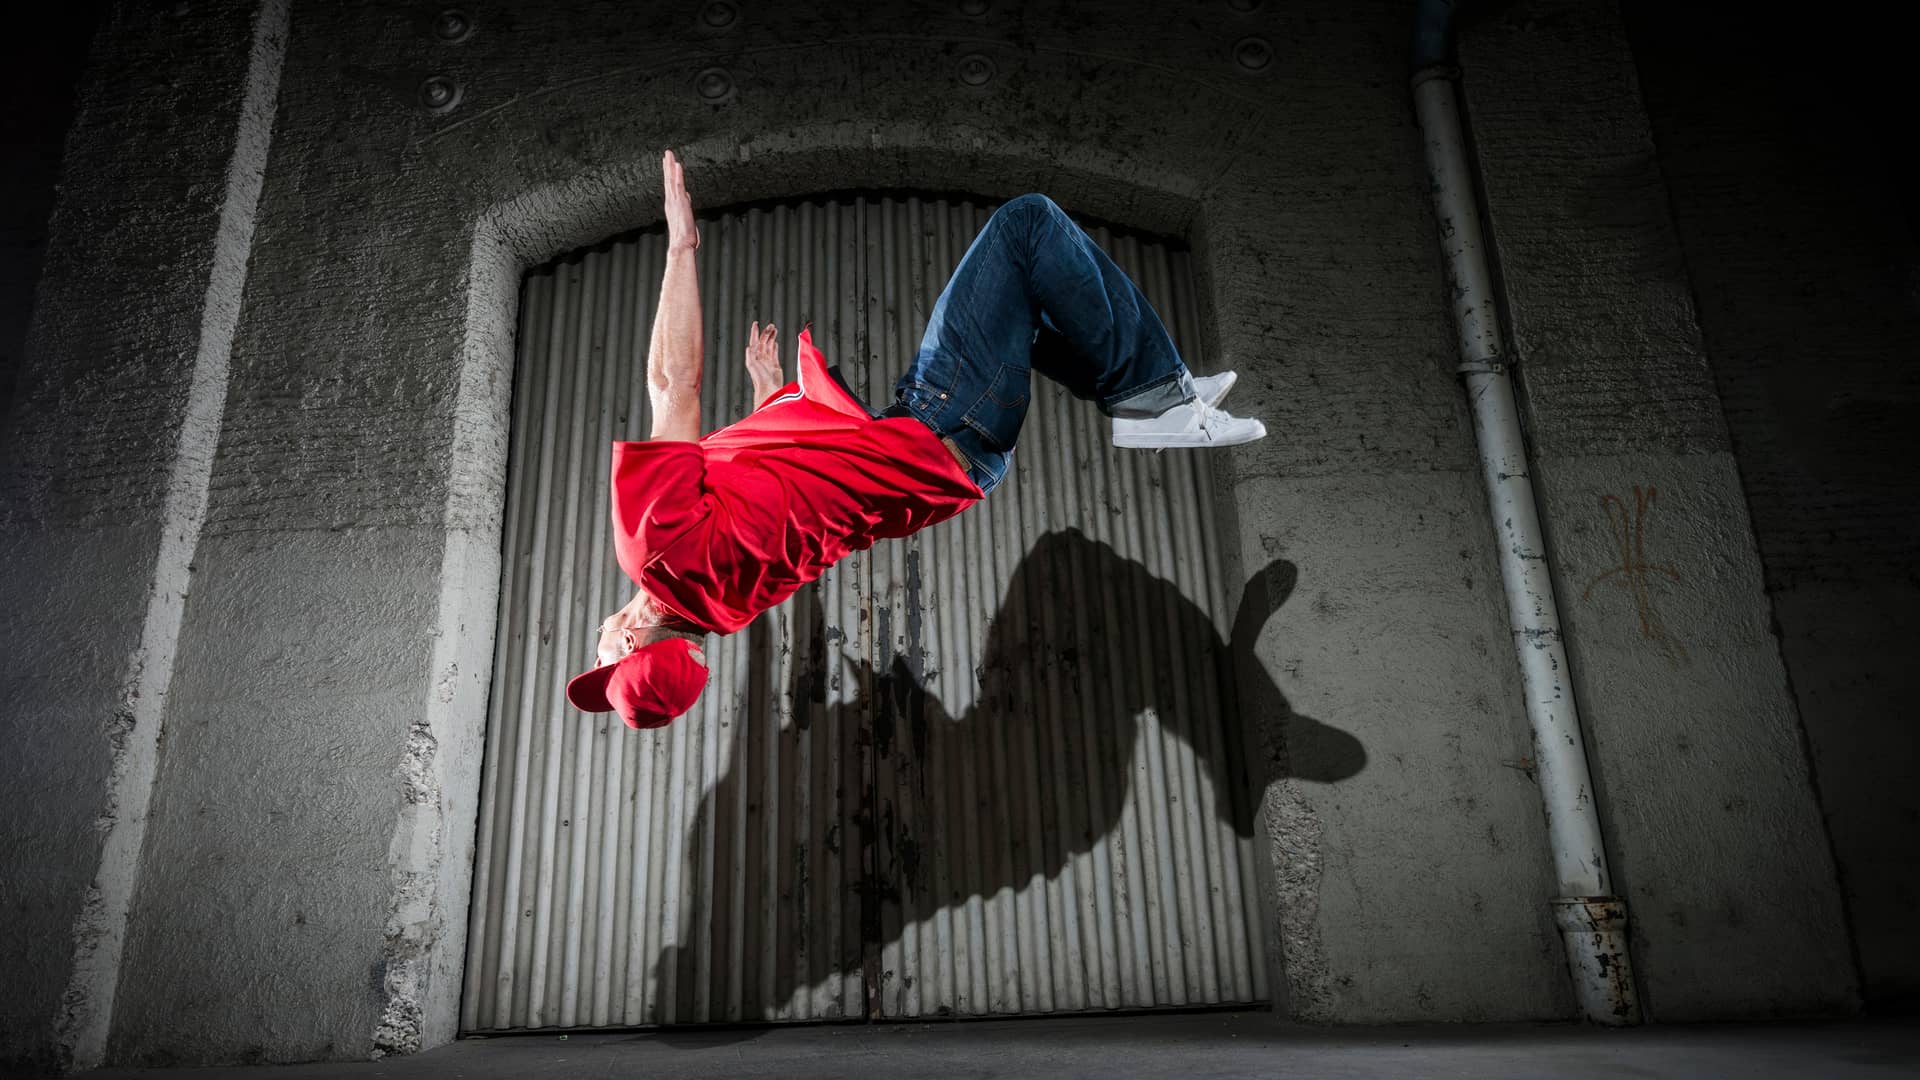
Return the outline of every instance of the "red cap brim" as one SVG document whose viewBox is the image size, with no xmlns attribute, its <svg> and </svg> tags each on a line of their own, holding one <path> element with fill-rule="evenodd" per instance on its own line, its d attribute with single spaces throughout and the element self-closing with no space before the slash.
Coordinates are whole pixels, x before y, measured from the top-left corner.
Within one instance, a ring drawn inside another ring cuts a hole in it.
<svg viewBox="0 0 1920 1080">
<path fill-rule="evenodd" d="M 579 674 L 570 680 L 566 688 L 566 695 L 570 703 L 584 712 L 599 713 L 615 711 L 607 693 L 608 684 L 620 662 L 616 661 Z"/>
</svg>

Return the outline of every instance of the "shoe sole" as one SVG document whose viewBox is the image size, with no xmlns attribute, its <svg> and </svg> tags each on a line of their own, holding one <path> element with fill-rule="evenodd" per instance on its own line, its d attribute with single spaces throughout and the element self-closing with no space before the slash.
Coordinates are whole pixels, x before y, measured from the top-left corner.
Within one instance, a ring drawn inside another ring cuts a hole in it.
<svg viewBox="0 0 1920 1080">
<path fill-rule="evenodd" d="M 1150 441 L 1142 439 L 1116 437 L 1112 444 L 1118 448 L 1147 449 L 1156 449 L 1219 448 L 1246 444 L 1266 437 L 1263 434 L 1229 441 L 1192 438 L 1182 441 L 1158 440 Z"/>
<path fill-rule="evenodd" d="M 1242 438 L 1227 440 L 1209 438 L 1203 433 L 1186 433 L 1155 436 L 1112 436 L 1112 445 L 1121 448 L 1152 449 L 1225 447 L 1249 443 L 1265 437 L 1267 433 L 1263 426 L 1259 433 Z"/>
</svg>

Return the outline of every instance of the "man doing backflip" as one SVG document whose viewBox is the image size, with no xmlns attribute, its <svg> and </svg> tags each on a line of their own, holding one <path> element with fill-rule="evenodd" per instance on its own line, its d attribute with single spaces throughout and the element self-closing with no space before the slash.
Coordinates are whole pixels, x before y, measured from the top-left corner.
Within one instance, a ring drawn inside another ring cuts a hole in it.
<svg viewBox="0 0 1920 1080">
<path fill-rule="evenodd" d="M 753 326 L 745 355 L 757 405 L 745 419 L 701 436 L 700 403 L 704 345 L 695 261 L 699 238 L 679 162 L 669 150 L 662 159 L 668 251 L 647 364 L 653 427 L 649 441 L 614 443 L 611 482 L 615 556 L 639 591 L 601 625 L 597 667 L 569 681 L 568 700 L 588 712 L 617 711 L 632 728 L 660 727 L 690 708 L 707 682 L 703 635 L 734 633 L 851 552 L 945 521 L 981 499 L 1002 481 L 1026 414 L 1032 372 L 1052 378 L 1111 418 L 1114 446 L 1137 448 L 1230 446 L 1265 436 L 1260 420 L 1232 417 L 1215 407 L 1236 378 L 1233 372 L 1193 377 L 1146 298 L 1095 242 L 1047 197 L 1022 194 L 997 208 L 962 258 L 935 305 L 914 362 L 896 384 L 894 402 L 876 416 L 836 379 L 804 329 L 798 339 L 798 379 L 785 383 L 774 326 Z"/>
</svg>

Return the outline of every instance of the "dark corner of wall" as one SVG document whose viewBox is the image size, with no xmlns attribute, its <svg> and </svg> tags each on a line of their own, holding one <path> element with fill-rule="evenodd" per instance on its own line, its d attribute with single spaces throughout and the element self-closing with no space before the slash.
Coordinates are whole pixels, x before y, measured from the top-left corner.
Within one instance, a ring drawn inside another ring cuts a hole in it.
<svg viewBox="0 0 1920 1080">
<path fill-rule="evenodd" d="M 36 5 L 30 14 L 11 12 L 9 33 L 0 36 L 0 147 L 0 158 L 8 163 L 0 172 L 0 418 L 10 413 L 38 281 L 66 134 L 75 117 L 79 84 L 92 39 L 110 0 L 70 0 L 57 4 Z"/>
</svg>

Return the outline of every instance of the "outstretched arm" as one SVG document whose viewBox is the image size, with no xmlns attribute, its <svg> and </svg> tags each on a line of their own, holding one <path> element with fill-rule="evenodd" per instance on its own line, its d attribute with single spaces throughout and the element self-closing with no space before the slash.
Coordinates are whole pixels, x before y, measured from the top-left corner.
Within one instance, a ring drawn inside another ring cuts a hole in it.
<svg viewBox="0 0 1920 1080">
<path fill-rule="evenodd" d="M 700 395 L 703 367 L 703 331 L 695 256 L 700 239 L 680 164 L 670 149 L 662 157 L 665 211 L 669 240 L 660 298 L 652 329 L 648 366 L 648 382 L 652 412 L 652 439 L 694 441 L 700 437 Z"/>
</svg>

